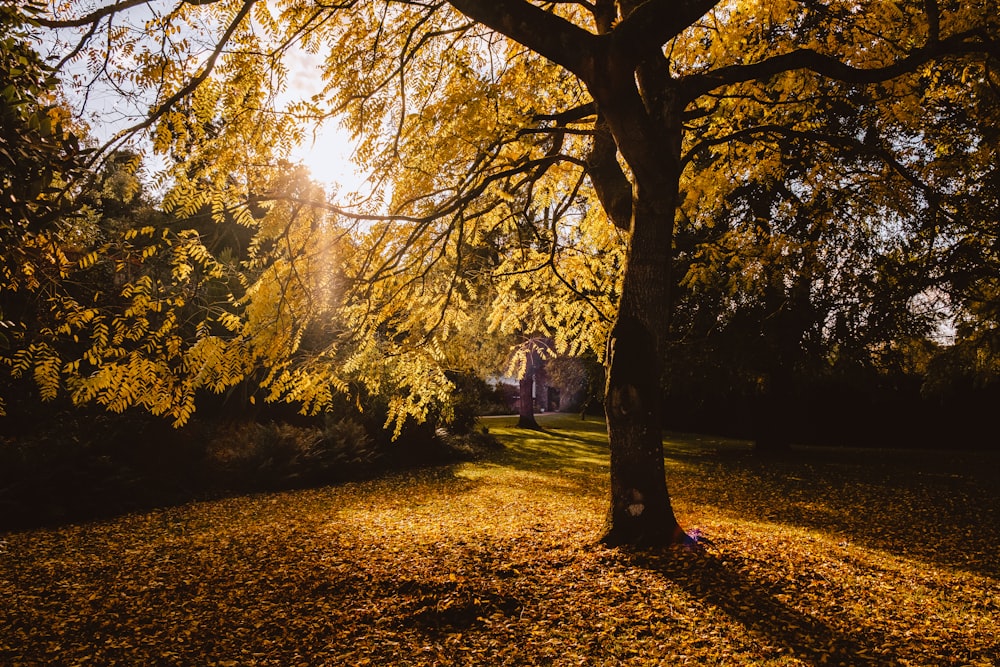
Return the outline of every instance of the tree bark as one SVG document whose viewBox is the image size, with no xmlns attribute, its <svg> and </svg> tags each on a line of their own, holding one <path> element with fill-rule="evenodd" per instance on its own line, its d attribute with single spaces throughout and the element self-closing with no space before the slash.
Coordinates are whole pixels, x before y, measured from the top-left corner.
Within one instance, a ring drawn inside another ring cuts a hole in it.
<svg viewBox="0 0 1000 667">
<path fill-rule="evenodd" d="M 666 484 L 662 435 L 661 378 L 669 319 L 672 247 L 681 168 L 682 105 L 662 53 L 655 48 L 639 63 L 611 52 L 601 65 L 601 75 L 587 82 L 600 115 L 631 171 L 632 197 L 629 244 L 616 320 L 608 341 L 605 407 L 609 435 L 611 476 L 610 505 L 601 541 L 614 546 L 656 547 L 691 542 L 676 520 Z M 615 179 L 594 185 L 599 194 L 621 189 L 621 173 L 602 169 L 588 172 L 592 180 Z M 619 209 L 606 211 L 613 219 Z"/>
<path fill-rule="evenodd" d="M 629 252 L 617 319 L 608 343 L 608 374 L 605 392 L 605 406 L 610 446 L 611 491 L 610 506 L 601 541 L 608 545 L 657 546 L 687 542 L 688 538 L 675 519 L 665 479 L 660 382 L 664 333 L 668 323 L 667 294 L 673 214 L 672 197 L 657 192 L 645 197 L 640 190 L 636 198 Z"/>
<path fill-rule="evenodd" d="M 533 397 L 535 384 L 536 366 L 533 352 L 528 351 L 524 374 L 519 381 L 519 419 L 517 427 L 538 430 L 540 429 L 534 415 L 534 401 Z"/>
</svg>

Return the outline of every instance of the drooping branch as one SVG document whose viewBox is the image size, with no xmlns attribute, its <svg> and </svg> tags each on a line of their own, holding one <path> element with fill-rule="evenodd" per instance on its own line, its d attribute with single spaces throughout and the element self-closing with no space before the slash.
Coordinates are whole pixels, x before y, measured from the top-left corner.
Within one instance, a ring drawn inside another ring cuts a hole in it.
<svg viewBox="0 0 1000 667">
<path fill-rule="evenodd" d="M 304 198 L 294 195 L 288 195 L 276 192 L 251 195 L 247 198 L 250 204 L 256 204 L 272 201 L 283 201 L 304 203 L 349 219 L 365 222 L 408 222 L 422 224 L 427 224 L 452 215 L 475 202 L 491 184 L 519 175 L 529 175 L 531 181 L 539 178 L 546 169 L 560 162 L 568 162 L 581 166 L 585 166 L 581 159 L 559 154 L 526 161 L 518 165 L 503 169 L 484 177 L 469 189 L 454 195 L 448 202 L 443 204 L 427 215 L 406 215 L 397 213 L 379 214 L 360 213 L 332 203 Z"/>
<path fill-rule="evenodd" d="M 474 22 L 466 22 L 446 28 L 419 33 L 417 29 L 428 21 L 431 14 L 439 9 L 443 3 L 439 3 L 427 8 L 427 13 L 417 24 L 409 28 L 405 37 L 405 47 L 401 49 L 394 66 L 367 89 L 344 96 L 343 101 L 319 117 L 325 118 L 334 117 L 343 113 L 354 103 L 363 103 L 372 99 L 378 94 L 389 90 L 393 83 L 397 82 L 401 85 L 399 94 L 405 107 L 405 96 L 407 68 L 420 54 L 422 50 L 437 39 L 447 37 L 451 39 L 447 49 L 455 48 L 457 44 L 474 26 Z M 377 40 L 372 49 L 373 54 L 378 52 Z M 405 114 L 399 114 L 400 119 L 404 118 Z"/>
<path fill-rule="evenodd" d="M 106 153 L 109 148 L 117 144 L 125 138 L 131 136 L 152 126 L 177 103 L 192 93 L 205 82 L 215 67 L 216 63 L 228 44 L 232 36 L 243 21 L 249 14 L 257 0 L 245 0 L 239 11 L 231 21 L 197 74 L 193 77 L 182 87 L 158 105 L 141 121 L 119 131 L 96 153 L 94 159 Z"/>
<path fill-rule="evenodd" d="M 583 174 L 580 175 L 566 200 L 565 206 L 560 210 L 556 209 L 551 217 L 551 230 L 552 240 L 547 264 L 555 277 L 569 290 L 589 306 L 601 321 L 610 323 L 614 320 L 611 315 L 605 312 L 594 300 L 591 295 L 580 290 L 560 271 L 557 260 L 558 242 L 559 237 L 557 228 L 558 222 L 565 213 L 568 206 L 575 198 L 583 182 Z"/>
</svg>

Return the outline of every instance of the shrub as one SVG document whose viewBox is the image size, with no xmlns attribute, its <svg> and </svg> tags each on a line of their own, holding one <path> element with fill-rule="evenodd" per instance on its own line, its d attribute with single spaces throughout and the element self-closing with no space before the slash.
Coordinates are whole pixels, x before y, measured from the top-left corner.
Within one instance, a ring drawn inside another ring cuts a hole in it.
<svg viewBox="0 0 1000 667">
<path fill-rule="evenodd" d="M 362 425 L 349 418 L 336 419 L 331 418 L 326 421 L 318 439 L 311 440 L 308 446 L 300 449 L 292 460 L 293 474 L 305 480 L 320 482 L 335 481 L 370 469 L 376 465 L 381 457 L 380 453 Z"/>
<path fill-rule="evenodd" d="M 474 460 L 480 458 L 488 452 L 502 448 L 500 441 L 489 432 L 488 428 L 482 427 L 479 431 L 472 430 L 462 433 L 452 432 L 445 428 L 438 428 L 436 434 L 446 450 L 451 453 L 451 457 L 468 460 Z"/>
<path fill-rule="evenodd" d="M 354 476 L 374 465 L 378 458 L 378 452 L 363 426 L 352 420 L 345 418 L 337 420 L 331 420 L 322 427 L 306 427 L 274 422 L 264 423 L 247 422 L 219 429 L 208 446 L 208 462 L 231 484 L 241 488 L 271 488 L 338 481 Z"/>
<path fill-rule="evenodd" d="M 456 386 L 452 398 L 453 419 L 448 426 L 449 431 L 456 434 L 464 434 L 473 432 L 479 415 L 494 413 L 503 401 L 503 396 L 498 398 L 496 390 L 484 380 L 469 373 L 449 372 L 448 377 Z M 501 411 L 506 412 L 506 408 L 500 408 Z"/>
</svg>

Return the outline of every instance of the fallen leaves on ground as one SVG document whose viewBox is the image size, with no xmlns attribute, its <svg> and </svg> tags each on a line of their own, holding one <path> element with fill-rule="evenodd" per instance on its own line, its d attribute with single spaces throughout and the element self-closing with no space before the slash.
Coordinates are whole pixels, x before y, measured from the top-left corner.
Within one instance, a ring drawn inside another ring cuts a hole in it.
<svg viewBox="0 0 1000 667">
<path fill-rule="evenodd" d="M 991 472 L 940 486 L 888 465 L 897 474 L 883 489 L 865 487 L 874 468 L 845 470 L 841 461 L 758 464 L 722 455 L 713 444 L 689 444 L 667 461 L 677 512 L 685 526 L 709 538 L 702 552 L 632 553 L 604 548 L 594 542 L 604 517 L 608 462 L 600 426 L 561 418 L 543 424 L 549 431 L 529 434 L 493 425 L 509 450 L 492 460 L 404 473 L 379 480 L 288 493 L 254 495 L 161 510 L 102 522 L 0 535 L 0 665 L 995 665 L 1000 654 L 1000 583 L 994 529 L 980 522 L 987 539 L 966 542 L 971 520 L 990 521 L 997 509 L 996 458 Z M 934 539 L 950 523 L 960 537 L 937 551 L 934 544 L 911 545 L 921 535 Z M 882 526 L 866 534 L 866 517 Z"/>
</svg>

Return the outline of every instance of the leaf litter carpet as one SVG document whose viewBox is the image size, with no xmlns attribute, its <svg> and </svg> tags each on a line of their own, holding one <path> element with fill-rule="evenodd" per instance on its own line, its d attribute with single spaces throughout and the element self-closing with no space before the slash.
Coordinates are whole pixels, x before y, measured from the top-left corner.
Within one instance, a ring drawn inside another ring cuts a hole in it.
<svg viewBox="0 0 1000 667">
<path fill-rule="evenodd" d="M 413 471 L 366 482 L 184 505 L 101 522 L 0 534 L 0 665 L 685 665 L 1000 665 L 1000 568 L 997 563 L 997 456 L 944 465 L 927 453 L 922 465 L 900 465 L 894 453 L 798 457 L 789 462 L 763 462 L 745 455 L 741 445 L 689 437 L 667 442 L 668 477 L 679 519 L 703 538 L 701 551 L 628 552 L 596 546 L 607 494 L 607 442 L 599 424 L 555 416 L 543 421 L 544 433 L 518 432 L 502 420 L 489 423 L 508 449 L 485 460 Z"/>
</svg>

